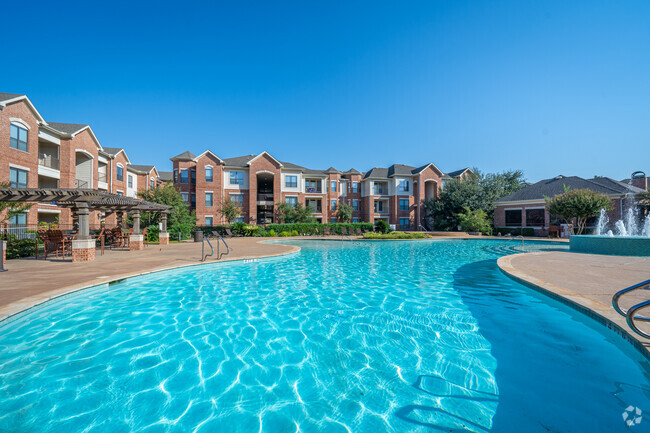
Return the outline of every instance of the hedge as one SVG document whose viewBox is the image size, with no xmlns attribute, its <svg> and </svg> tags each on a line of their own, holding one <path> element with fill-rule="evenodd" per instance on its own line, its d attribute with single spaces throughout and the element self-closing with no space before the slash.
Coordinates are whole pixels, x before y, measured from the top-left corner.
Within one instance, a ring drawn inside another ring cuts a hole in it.
<svg viewBox="0 0 650 433">
<path fill-rule="evenodd" d="M 522 235 L 529 237 L 535 236 L 534 229 L 529 227 L 521 228 L 497 227 L 496 226 L 493 233 L 496 234 L 500 233 L 503 235 L 510 234 L 514 236 Z"/>
<path fill-rule="evenodd" d="M 7 242 L 7 247 L 6 256 L 7 260 L 33 256 L 35 255 L 36 242 L 32 239 L 25 239 L 19 240 L 10 238 Z"/>
<path fill-rule="evenodd" d="M 373 225 L 370 223 L 296 223 L 278 224 L 270 224 L 266 226 L 252 226 L 258 229 L 253 233 L 246 230 L 247 224 L 241 223 L 236 223 L 231 226 L 229 225 L 203 226 L 195 229 L 203 231 L 205 235 L 211 236 L 213 231 L 216 231 L 222 235 L 226 235 L 226 229 L 230 229 L 234 235 L 251 235 L 263 237 L 279 234 L 285 232 L 290 234 L 294 232 L 299 233 L 292 236 L 305 235 L 312 235 L 316 233 L 322 234 L 325 227 L 329 228 L 331 234 L 342 234 L 341 229 L 344 227 L 349 230 L 351 229 L 356 232 L 357 227 L 363 231 L 373 231 Z"/>
</svg>

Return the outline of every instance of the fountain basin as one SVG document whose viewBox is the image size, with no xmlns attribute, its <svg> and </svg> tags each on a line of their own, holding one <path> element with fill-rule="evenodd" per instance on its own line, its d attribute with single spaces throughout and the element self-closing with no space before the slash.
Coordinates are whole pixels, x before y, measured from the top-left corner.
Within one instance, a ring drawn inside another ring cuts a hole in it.
<svg viewBox="0 0 650 433">
<path fill-rule="evenodd" d="M 596 235 L 572 235 L 570 238 L 570 250 L 573 252 L 578 252 L 596 254 L 634 256 L 650 256 L 650 237 L 634 236 L 618 236 Z"/>
</svg>

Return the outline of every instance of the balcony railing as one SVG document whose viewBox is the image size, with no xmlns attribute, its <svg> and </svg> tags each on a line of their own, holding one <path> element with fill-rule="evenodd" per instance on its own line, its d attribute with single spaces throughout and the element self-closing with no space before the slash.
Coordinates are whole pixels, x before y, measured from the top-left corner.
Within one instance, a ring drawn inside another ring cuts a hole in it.
<svg viewBox="0 0 650 433">
<path fill-rule="evenodd" d="M 312 213 L 322 213 L 322 207 L 320 206 L 315 206 L 309 205 L 310 209 L 311 209 Z"/>
<path fill-rule="evenodd" d="M 98 172 L 98 181 L 101 182 L 107 182 L 107 173 Z"/>
<path fill-rule="evenodd" d="M 321 193 L 322 191 L 323 190 L 319 187 L 306 187 L 306 189 L 305 189 L 307 193 Z"/>
<path fill-rule="evenodd" d="M 271 203 L 274 199 L 274 195 L 272 194 L 267 194 L 261 193 L 263 194 L 257 194 L 257 200 L 260 201 L 271 201 Z"/>
<path fill-rule="evenodd" d="M 38 157 L 38 165 L 46 167 L 57 170 L 59 170 L 60 165 L 59 164 L 59 159 L 53 156 L 44 154 L 44 153 L 39 152 Z"/>
<path fill-rule="evenodd" d="M 88 189 L 89 187 L 89 183 L 86 181 L 78 179 L 76 179 L 75 182 L 75 188 L 82 189 Z"/>
</svg>

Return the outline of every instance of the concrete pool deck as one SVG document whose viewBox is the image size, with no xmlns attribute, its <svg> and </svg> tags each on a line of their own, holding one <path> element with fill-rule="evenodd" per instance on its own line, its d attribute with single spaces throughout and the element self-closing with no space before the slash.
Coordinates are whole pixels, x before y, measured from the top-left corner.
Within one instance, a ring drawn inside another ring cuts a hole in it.
<svg viewBox="0 0 650 433">
<path fill-rule="evenodd" d="M 500 269 L 515 279 L 576 308 L 614 330 L 649 355 L 650 351 L 650 341 L 634 333 L 626 323 L 626 319 L 618 314 L 612 306 L 612 296 L 620 290 L 646 280 L 650 279 L 650 257 L 613 256 L 565 252 L 535 252 L 501 257 L 498 261 Z M 650 294 L 644 289 L 621 298 L 621 306 L 626 309 L 637 303 L 650 299 Z M 642 329 L 649 331 L 642 325 Z"/>
</svg>

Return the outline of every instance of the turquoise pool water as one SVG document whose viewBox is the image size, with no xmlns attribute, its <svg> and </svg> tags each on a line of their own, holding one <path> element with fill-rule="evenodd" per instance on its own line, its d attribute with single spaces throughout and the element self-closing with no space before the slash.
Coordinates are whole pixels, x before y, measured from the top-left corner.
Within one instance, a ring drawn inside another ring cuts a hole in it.
<svg viewBox="0 0 650 433">
<path fill-rule="evenodd" d="M 291 242 L 303 248 L 297 255 L 248 263 L 213 264 L 145 276 L 67 297 L 0 326 L 0 432 L 433 432 L 628 432 L 621 415 L 629 405 L 650 413 L 650 366 L 637 350 L 619 336 L 576 311 L 510 280 L 497 269 L 496 259 L 512 248 L 493 241 L 380 242 Z M 628 431 L 650 431 L 650 416 Z"/>
</svg>

